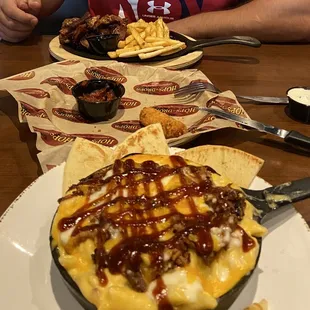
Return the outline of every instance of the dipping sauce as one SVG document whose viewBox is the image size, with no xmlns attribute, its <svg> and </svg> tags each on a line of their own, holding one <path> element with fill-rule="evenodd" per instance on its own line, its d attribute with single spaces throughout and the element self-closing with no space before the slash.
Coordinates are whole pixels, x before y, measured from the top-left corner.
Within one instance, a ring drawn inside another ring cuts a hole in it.
<svg viewBox="0 0 310 310">
<path fill-rule="evenodd" d="M 90 121 L 95 122 L 106 121 L 112 119 L 116 115 L 121 99 L 125 92 L 125 89 L 123 85 L 114 81 L 107 79 L 93 79 L 81 81 L 72 88 L 72 93 L 76 100 L 78 105 L 78 109 L 81 115 L 86 119 Z"/>
<path fill-rule="evenodd" d="M 107 87 L 103 87 L 105 88 L 95 90 L 89 93 L 86 93 L 81 96 L 78 97 L 81 99 L 90 102 L 97 103 L 95 102 L 111 101 L 117 98 L 113 90 L 108 85 Z"/>
<path fill-rule="evenodd" d="M 301 87 L 296 87 L 298 88 L 293 88 L 288 91 L 287 96 L 296 101 L 307 106 L 310 106 L 310 89 L 303 88 Z"/>
</svg>

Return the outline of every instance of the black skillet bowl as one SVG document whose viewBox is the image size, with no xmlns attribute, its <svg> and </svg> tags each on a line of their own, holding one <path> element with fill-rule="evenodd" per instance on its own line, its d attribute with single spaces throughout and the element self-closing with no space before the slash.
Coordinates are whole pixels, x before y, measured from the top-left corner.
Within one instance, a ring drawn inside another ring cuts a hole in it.
<svg viewBox="0 0 310 310">
<path fill-rule="evenodd" d="M 262 223 L 267 215 L 274 216 L 280 212 L 272 212 L 280 208 L 290 205 L 291 203 L 303 200 L 310 197 L 310 177 L 286 183 L 280 185 L 268 188 L 264 190 L 254 190 L 242 189 L 246 195 L 247 198 L 254 206 L 258 210 L 259 214 L 255 219 L 260 223 Z M 79 303 L 85 310 L 97 310 L 96 306 L 91 303 L 85 298 L 76 284 L 59 262 L 59 253 L 57 248 L 52 248 L 52 237 L 50 232 L 50 244 L 52 256 L 55 264 L 64 280 L 66 285 L 71 293 Z M 245 276 L 229 291 L 218 299 L 218 305 L 214 310 L 228 310 L 231 305 L 233 304 L 247 284 L 254 272 L 257 266 L 260 257 L 262 245 L 262 238 L 256 238 L 260 247 L 255 266 L 249 273 Z M 89 177 L 96 174 L 102 170 L 102 168 Z"/>
<path fill-rule="evenodd" d="M 153 62 L 170 60 L 190 53 L 198 50 L 202 50 L 203 48 L 213 46 L 227 44 L 238 44 L 245 45 L 251 47 L 261 47 L 261 42 L 255 38 L 244 36 L 221 37 L 210 39 L 206 39 L 194 41 L 183 35 L 182 34 L 171 31 L 170 36 L 171 39 L 178 40 L 186 44 L 186 48 L 176 53 L 164 56 L 157 56 L 150 59 L 146 59 L 142 60 L 138 57 L 119 58 L 113 59 L 106 55 L 106 51 L 102 48 L 100 48 L 100 44 L 104 47 L 104 38 L 101 43 L 96 42 L 96 52 L 81 50 L 75 48 L 69 45 L 63 45 L 64 49 L 73 54 L 86 58 L 98 60 L 114 60 L 122 62 L 133 63 Z"/>
<path fill-rule="evenodd" d="M 63 279 L 67 287 L 72 295 L 85 310 L 97 310 L 96 306 L 89 302 L 84 296 L 77 285 L 70 276 L 66 270 L 59 262 L 59 252 L 57 247 L 53 249 L 52 246 L 52 237 L 50 237 L 50 244 L 53 260 Z M 257 238 L 260 248 L 258 256 L 256 261 L 255 268 L 251 271 L 238 282 L 238 284 L 225 294 L 218 299 L 218 306 L 213 310 L 227 310 L 234 302 L 245 287 L 254 272 L 259 260 L 261 250 L 262 238 Z"/>
<path fill-rule="evenodd" d="M 94 79 L 92 80 L 85 80 L 75 85 L 72 89 L 72 93 L 76 100 L 78 105 L 78 109 L 81 115 L 85 118 L 93 122 L 107 121 L 115 116 L 117 112 L 121 99 L 125 92 L 125 89 L 123 85 L 114 81 L 110 80 L 102 79 Z M 95 102 L 84 99 L 81 96 L 88 94 L 96 90 L 102 89 L 103 88 L 112 89 L 115 95 L 115 99 L 106 101 L 107 100 L 100 100 Z"/>
</svg>

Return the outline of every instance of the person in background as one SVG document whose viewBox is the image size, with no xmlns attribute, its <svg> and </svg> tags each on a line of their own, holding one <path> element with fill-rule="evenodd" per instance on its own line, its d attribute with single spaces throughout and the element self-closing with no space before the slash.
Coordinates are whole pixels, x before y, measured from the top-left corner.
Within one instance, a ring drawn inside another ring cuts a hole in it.
<svg viewBox="0 0 310 310">
<path fill-rule="evenodd" d="M 130 22 L 142 18 L 147 21 L 155 20 L 161 15 L 168 24 L 170 29 L 196 38 L 205 38 L 235 35 L 246 35 L 255 37 L 263 42 L 305 42 L 310 41 L 310 0 L 255 0 L 244 2 L 236 0 L 88 0 L 89 11 L 93 14 L 113 14 L 128 18 Z M 18 42 L 28 37 L 38 22 L 39 18 L 50 15 L 61 6 L 64 0 L 0 0 L 0 39 L 12 42 Z"/>
</svg>

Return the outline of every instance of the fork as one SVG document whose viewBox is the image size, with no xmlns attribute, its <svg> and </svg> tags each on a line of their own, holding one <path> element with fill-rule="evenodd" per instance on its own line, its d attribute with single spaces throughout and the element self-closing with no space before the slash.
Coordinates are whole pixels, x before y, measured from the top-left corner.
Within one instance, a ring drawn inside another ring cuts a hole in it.
<svg viewBox="0 0 310 310">
<path fill-rule="evenodd" d="M 211 83 L 205 82 L 195 82 L 180 88 L 174 92 L 174 97 L 181 101 L 186 102 L 190 102 L 198 99 L 201 94 L 206 90 L 215 93 L 219 93 L 223 92 Z M 253 96 L 245 96 L 235 95 L 239 99 L 244 99 L 254 101 L 258 103 L 273 104 L 287 104 L 289 100 L 285 97 L 275 97 Z"/>
</svg>

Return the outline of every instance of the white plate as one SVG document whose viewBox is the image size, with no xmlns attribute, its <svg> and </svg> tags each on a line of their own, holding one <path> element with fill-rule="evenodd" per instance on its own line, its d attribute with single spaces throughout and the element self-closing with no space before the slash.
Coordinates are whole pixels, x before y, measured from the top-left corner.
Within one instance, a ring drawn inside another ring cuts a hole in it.
<svg viewBox="0 0 310 310">
<path fill-rule="evenodd" d="M 61 187 L 64 164 L 49 171 L 30 186 L 19 196 L 0 219 L 0 294 L 0 309 L 11 310 L 59 310 L 78 310 L 82 309 L 69 293 L 52 261 L 49 246 L 49 233 L 51 221 L 58 204 L 57 200 L 61 195 Z M 259 266 L 251 279 L 249 284 L 230 310 L 241 310 L 252 302 L 265 298 L 270 302 L 270 310 L 297 310 L 310 309 L 309 293 L 310 281 L 310 236 L 308 227 L 302 218 L 293 208 L 289 208 L 275 219 L 267 223 L 270 233 L 264 240 Z M 262 189 L 268 186 L 267 182 L 256 177 L 252 185 L 252 189 Z"/>
</svg>

